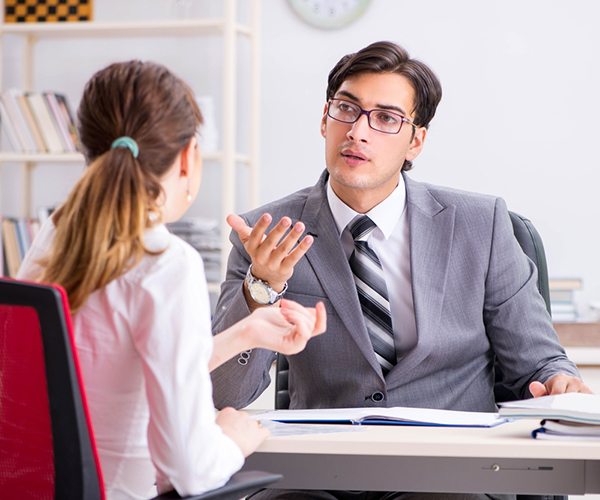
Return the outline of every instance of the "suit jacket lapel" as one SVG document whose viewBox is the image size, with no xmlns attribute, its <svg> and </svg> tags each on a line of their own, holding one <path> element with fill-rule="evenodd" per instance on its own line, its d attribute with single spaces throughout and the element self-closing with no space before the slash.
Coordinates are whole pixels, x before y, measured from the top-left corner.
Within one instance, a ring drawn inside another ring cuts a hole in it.
<svg viewBox="0 0 600 500">
<path fill-rule="evenodd" d="M 412 180 L 404 175 L 407 191 L 407 203 L 410 237 L 411 272 L 413 296 L 418 340 L 417 346 L 395 367 L 400 371 L 405 372 L 422 361 L 429 350 L 428 344 L 436 340 L 434 336 L 439 324 L 445 291 L 448 266 L 452 246 L 455 215 L 455 206 L 442 206 L 432 195 L 425 185 Z M 393 374 L 395 369 L 388 376 Z"/>
<path fill-rule="evenodd" d="M 306 224 L 306 231 L 316 235 L 312 246 L 307 253 L 306 257 L 313 269 L 332 305 L 357 345 L 373 367 L 381 375 L 381 369 L 374 353 L 371 341 L 367 332 L 352 273 L 341 245 L 338 230 L 328 205 L 325 185 L 328 175 L 325 170 L 317 184 L 309 195 L 301 219 Z"/>
</svg>

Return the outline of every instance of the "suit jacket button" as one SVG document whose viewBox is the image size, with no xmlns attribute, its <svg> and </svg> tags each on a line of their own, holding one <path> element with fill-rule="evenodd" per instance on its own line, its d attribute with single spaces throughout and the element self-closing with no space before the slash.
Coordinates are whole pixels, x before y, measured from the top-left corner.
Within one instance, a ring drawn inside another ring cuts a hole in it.
<svg viewBox="0 0 600 500">
<path fill-rule="evenodd" d="M 376 391 L 371 396 L 372 401 L 375 402 L 380 402 L 384 400 L 384 395 L 382 392 Z"/>
</svg>

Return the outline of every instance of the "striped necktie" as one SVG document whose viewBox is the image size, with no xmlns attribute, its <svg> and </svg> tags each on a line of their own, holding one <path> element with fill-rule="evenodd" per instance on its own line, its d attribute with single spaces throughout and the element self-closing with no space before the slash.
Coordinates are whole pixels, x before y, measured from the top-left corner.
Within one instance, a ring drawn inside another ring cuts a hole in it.
<svg viewBox="0 0 600 500">
<path fill-rule="evenodd" d="M 348 228 L 354 240 L 355 248 L 350 257 L 349 263 L 353 273 L 367 329 L 373 345 L 375 353 L 385 376 L 396 363 L 396 356 L 388 294 L 381 264 L 376 254 L 368 245 L 367 240 L 376 225 L 368 216 L 363 215 L 355 218 L 348 224 Z"/>
</svg>

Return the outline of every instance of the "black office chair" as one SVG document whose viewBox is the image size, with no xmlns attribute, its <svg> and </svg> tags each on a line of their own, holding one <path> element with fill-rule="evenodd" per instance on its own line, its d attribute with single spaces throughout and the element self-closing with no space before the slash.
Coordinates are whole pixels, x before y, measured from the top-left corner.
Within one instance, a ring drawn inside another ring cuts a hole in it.
<svg viewBox="0 0 600 500">
<path fill-rule="evenodd" d="M 0 279 L 0 497 L 5 498 L 36 498 L 70 500 L 101 500 L 105 498 L 102 476 L 90 423 L 77 357 L 72 338 L 70 315 L 66 294 L 61 287 Z M 184 497 L 190 500 L 237 500 L 281 479 L 282 476 L 260 472 L 242 472 L 237 474 L 223 487 L 199 495 Z M 180 499 L 179 494 L 173 491 L 156 496 L 154 500 Z"/>
<path fill-rule="evenodd" d="M 530 220 L 514 212 L 509 212 L 515 236 L 526 255 L 535 263 L 538 270 L 538 289 L 544 300 L 549 313 L 551 312 L 547 262 L 543 245 L 540 235 Z M 275 409 L 288 409 L 290 405 L 289 386 L 289 364 L 286 356 L 278 353 L 276 364 L 275 389 Z M 500 366 L 496 362 L 495 367 L 495 380 L 494 393 L 496 402 L 500 402 L 520 399 L 502 383 L 503 376 Z M 567 500 L 568 496 L 536 495 L 518 495 L 518 500 Z"/>
</svg>

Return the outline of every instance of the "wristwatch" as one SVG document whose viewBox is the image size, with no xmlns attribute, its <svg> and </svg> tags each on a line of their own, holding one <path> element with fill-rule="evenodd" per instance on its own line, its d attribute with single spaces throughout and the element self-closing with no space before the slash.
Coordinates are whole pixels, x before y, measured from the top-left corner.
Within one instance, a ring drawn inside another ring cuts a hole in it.
<svg viewBox="0 0 600 500">
<path fill-rule="evenodd" d="M 246 276 L 246 281 L 249 292 L 254 301 L 262 305 L 272 305 L 281 299 L 285 293 L 288 287 L 287 281 L 285 284 L 283 290 L 278 294 L 267 282 L 257 278 L 252 273 L 252 263 L 248 269 Z"/>
</svg>

